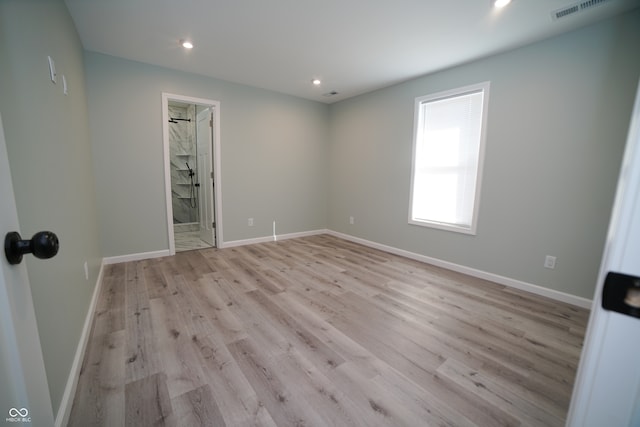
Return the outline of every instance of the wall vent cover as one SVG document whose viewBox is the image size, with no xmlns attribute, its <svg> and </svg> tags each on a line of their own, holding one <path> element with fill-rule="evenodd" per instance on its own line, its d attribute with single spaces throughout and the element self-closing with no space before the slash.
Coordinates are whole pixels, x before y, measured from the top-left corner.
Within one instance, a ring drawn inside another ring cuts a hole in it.
<svg viewBox="0 0 640 427">
<path fill-rule="evenodd" d="M 591 8 L 605 3 L 613 1 L 614 0 L 586 0 L 579 3 L 572 4 L 563 8 L 551 12 L 551 16 L 554 21 L 574 14 Z"/>
</svg>

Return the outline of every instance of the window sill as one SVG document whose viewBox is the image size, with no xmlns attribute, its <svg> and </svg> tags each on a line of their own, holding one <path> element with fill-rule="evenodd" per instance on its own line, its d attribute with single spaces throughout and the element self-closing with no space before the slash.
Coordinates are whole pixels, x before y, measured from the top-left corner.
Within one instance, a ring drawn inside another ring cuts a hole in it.
<svg viewBox="0 0 640 427">
<path fill-rule="evenodd" d="M 430 221 L 423 221 L 419 220 L 409 219 L 408 223 L 412 225 L 449 231 L 463 234 L 472 235 L 476 236 L 476 231 L 475 226 L 467 227 L 452 224 Z"/>
</svg>

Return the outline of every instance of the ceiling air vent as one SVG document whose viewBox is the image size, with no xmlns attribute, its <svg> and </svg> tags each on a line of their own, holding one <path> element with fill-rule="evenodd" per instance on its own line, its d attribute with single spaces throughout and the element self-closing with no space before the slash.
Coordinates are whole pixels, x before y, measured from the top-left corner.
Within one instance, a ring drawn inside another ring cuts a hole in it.
<svg viewBox="0 0 640 427">
<path fill-rule="evenodd" d="M 332 92 L 324 93 L 323 96 L 328 97 L 334 96 L 339 94 L 338 93 L 337 91 L 330 91 Z"/>
<path fill-rule="evenodd" d="M 581 2 L 580 5 L 580 9 L 583 10 L 612 0 L 586 0 L 588 1 Z"/>
<path fill-rule="evenodd" d="M 587 0 L 582 2 L 573 4 L 565 7 L 561 9 L 556 10 L 551 13 L 552 18 L 554 21 L 585 10 L 604 3 L 609 2 L 614 0 Z"/>
</svg>

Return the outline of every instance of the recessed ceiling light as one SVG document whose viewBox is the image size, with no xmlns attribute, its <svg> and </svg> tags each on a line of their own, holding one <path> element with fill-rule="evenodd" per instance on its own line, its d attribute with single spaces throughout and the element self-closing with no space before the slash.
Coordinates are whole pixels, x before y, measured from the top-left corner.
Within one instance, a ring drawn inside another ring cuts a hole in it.
<svg viewBox="0 0 640 427">
<path fill-rule="evenodd" d="M 312 80 L 312 84 L 317 86 L 321 84 L 321 80 L 316 78 L 317 79 L 314 79 Z"/>
<path fill-rule="evenodd" d="M 510 0 L 495 0 L 493 3 L 495 8 L 502 8 L 509 4 L 512 1 Z"/>
<path fill-rule="evenodd" d="M 187 49 L 192 49 L 194 46 L 192 42 L 187 40 L 183 40 L 180 42 L 183 47 Z"/>
</svg>

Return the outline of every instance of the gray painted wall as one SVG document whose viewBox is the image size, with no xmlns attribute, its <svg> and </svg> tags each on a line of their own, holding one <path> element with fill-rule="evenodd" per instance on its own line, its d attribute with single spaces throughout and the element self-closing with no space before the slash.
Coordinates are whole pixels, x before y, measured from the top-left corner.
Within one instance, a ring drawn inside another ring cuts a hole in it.
<svg viewBox="0 0 640 427">
<path fill-rule="evenodd" d="M 592 297 L 603 248 L 634 96 L 640 73 L 640 10 L 615 19 L 526 47 L 430 75 L 332 105 L 330 115 L 329 228 L 376 242 L 586 298 Z M 407 223 L 409 201 L 414 97 L 480 82 L 491 80 L 485 164 L 477 236 L 472 236 L 415 226 Z M 542 268 L 546 254 L 557 256 L 556 270 Z M 350 215 L 355 216 L 355 225 L 348 225 Z"/>
<path fill-rule="evenodd" d="M 164 183 L 161 96 L 163 92 L 220 101 L 221 123 L 222 198 L 224 241 L 232 241 L 272 235 L 272 221 L 277 221 L 277 234 L 291 233 L 325 228 L 327 199 L 327 162 L 328 106 L 318 103 L 262 90 L 95 53 L 87 52 L 85 56 L 94 164 L 103 253 L 106 257 L 168 249 Z M 254 218 L 255 226 L 248 227 L 247 218 Z"/>
<path fill-rule="evenodd" d="M 0 112 L 2 116 L 22 236 L 27 239 L 40 230 L 53 230 L 60 238 L 60 251 L 54 259 L 38 260 L 29 255 L 25 257 L 31 285 L 37 321 L 54 413 L 58 409 L 71 367 L 98 274 L 101 258 L 98 245 L 98 233 L 90 150 L 87 108 L 81 44 L 63 1 L 29 0 L 1 0 L 0 8 Z M 47 54 L 55 59 L 59 77 L 58 84 L 54 85 L 49 78 Z M 66 76 L 70 94 L 63 95 L 61 74 Z M 89 266 L 89 281 L 84 278 L 83 264 L 86 259 Z"/>
</svg>

